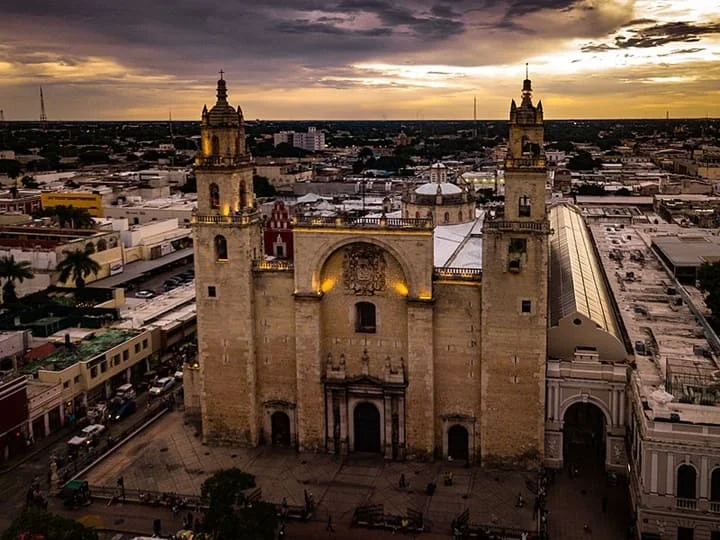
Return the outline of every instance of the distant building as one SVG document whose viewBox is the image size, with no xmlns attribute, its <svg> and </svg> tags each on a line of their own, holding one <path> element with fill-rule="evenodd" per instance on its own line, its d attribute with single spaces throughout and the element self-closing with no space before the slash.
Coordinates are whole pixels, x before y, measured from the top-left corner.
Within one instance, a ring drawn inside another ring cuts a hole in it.
<svg viewBox="0 0 720 540">
<path fill-rule="evenodd" d="M 41 196 L 39 191 L 25 190 L 17 190 L 12 189 L 0 191 L 0 213 L 14 213 L 31 214 L 41 208 Z"/>
<path fill-rule="evenodd" d="M 94 217 L 103 217 L 103 199 L 100 193 L 96 192 L 82 191 L 60 191 L 58 192 L 45 192 L 41 194 L 42 208 L 51 208 L 57 206 L 71 206 L 87 210 L 90 215 Z"/>
<path fill-rule="evenodd" d="M 270 219 L 265 222 L 263 234 L 264 244 L 264 251 L 266 255 L 282 259 L 293 260 L 293 236 L 289 213 L 288 209 L 282 201 L 276 201 L 273 206 Z"/>
<path fill-rule="evenodd" d="M 273 135 L 274 145 L 277 146 L 283 143 L 290 144 L 295 147 L 301 148 L 307 151 L 312 152 L 319 151 L 325 149 L 325 136 L 324 132 L 318 130 L 314 127 L 309 127 L 307 133 L 296 132 L 292 131 L 282 131 Z"/>
</svg>

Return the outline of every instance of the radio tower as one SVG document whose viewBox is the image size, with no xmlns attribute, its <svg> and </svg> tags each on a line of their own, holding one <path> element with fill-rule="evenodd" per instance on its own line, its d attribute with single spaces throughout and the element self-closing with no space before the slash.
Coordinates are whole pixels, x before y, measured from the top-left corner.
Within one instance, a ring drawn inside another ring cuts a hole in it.
<svg viewBox="0 0 720 540">
<path fill-rule="evenodd" d="M 46 129 L 47 125 L 47 115 L 46 115 L 44 99 L 42 87 L 40 87 L 40 105 L 41 109 L 40 120 L 42 129 Z"/>
<path fill-rule="evenodd" d="M 477 120 L 476 101 L 476 96 L 474 96 L 473 109 L 473 121 L 474 119 L 473 138 L 477 140 L 478 134 Z"/>
</svg>

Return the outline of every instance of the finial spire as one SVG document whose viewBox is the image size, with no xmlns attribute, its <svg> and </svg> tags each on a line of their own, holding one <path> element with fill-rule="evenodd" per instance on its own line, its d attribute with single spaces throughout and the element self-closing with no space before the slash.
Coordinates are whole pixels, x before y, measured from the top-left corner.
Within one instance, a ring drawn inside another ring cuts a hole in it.
<svg viewBox="0 0 720 540">
<path fill-rule="evenodd" d="M 217 83 L 217 94 L 218 102 L 226 102 L 227 98 L 227 94 L 226 81 L 223 79 L 224 71 L 220 69 L 220 78 Z"/>
<path fill-rule="evenodd" d="M 221 69 L 219 72 L 220 76 L 220 80 L 223 80 L 224 71 Z"/>
<path fill-rule="evenodd" d="M 529 65 L 526 61 L 526 79 L 529 79 L 529 70 L 528 65 Z"/>
</svg>

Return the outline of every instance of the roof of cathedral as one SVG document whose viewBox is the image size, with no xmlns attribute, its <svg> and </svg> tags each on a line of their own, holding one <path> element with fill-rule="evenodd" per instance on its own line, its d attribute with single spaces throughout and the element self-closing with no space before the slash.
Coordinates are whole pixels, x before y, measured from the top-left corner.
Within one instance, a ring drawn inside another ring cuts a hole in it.
<svg viewBox="0 0 720 540">
<path fill-rule="evenodd" d="M 446 195 L 457 194 L 462 193 L 462 189 L 456 185 L 448 182 L 443 182 L 439 183 L 433 182 L 428 182 L 415 189 L 415 194 L 426 195 L 436 195 L 439 189 L 441 194 Z"/>
<path fill-rule="evenodd" d="M 216 103 L 209 111 L 205 108 L 202 115 L 207 118 L 208 124 L 212 126 L 239 126 L 242 121 L 242 112 L 239 106 L 237 111 L 227 102 L 227 92 L 226 81 L 222 78 L 223 73 L 221 70 L 221 77 L 217 83 L 217 99 Z"/>
<path fill-rule="evenodd" d="M 446 267 L 476 269 L 482 269 L 482 226 L 484 218 L 484 211 L 478 209 L 476 219 L 465 223 L 450 225 L 437 225 L 434 230 L 434 267 Z"/>
<path fill-rule="evenodd" d="M 602 271 L 594 250 L 591 237 L 580 212 L 576 207 L 561 203 L 550 210 L 551 228 L 555 231 L 550 240 L 550 326 L 556 326 L 561 319 L 574 313 L 579 313 L 591 319 L 598 327 L 619 339 L 623 339 L 612 307 L 611 299 L 605 283 Z"/>
</svg>

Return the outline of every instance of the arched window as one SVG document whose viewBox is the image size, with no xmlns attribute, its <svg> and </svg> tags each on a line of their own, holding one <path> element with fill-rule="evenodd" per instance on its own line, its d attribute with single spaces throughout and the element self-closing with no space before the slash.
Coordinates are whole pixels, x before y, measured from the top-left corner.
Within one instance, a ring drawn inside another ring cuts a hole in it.
<svg viewBox="0 0 720 540">
<path fill-rule="evenodd" d="M 242 141 L 241 137 L 237 137 L 236 139 L 235 150 L 237 156 L 244 154 L 242 146 Z"/>
<path fill-rule="evenodd" d="M 210 203 L 210 209 L 218 209 L 220 204 L 219 197 L 219 188 L 217 184 L 211 183 L 209 187 Z"/>
<path fill-rule="evenodd" d="M 678 498 L 691 499 L 696 499 L 696 494 L 697 474 L 695 469 L 692 465 L 683 464 L 677 470 L 677 480 L 676 495 Z"/>
<path fill-rule="evenodd" d="M 355 304 L 356 312 L 356 332 L 363 333 L 376 333 L 376 310 L 375 305 L 369 302 L 359 302 Z"/>
<path fill-rule="evenodd" d="M 243 209 L 248 206 L 247 202 L 246 189 L 246 185 L 244 181 L 239 182 L 239 203 L 240 209 Z"/>
<path fill-rule="evenodd" d="M 215 245 L 215 253 L 217 261 L 224 261 L 228 260 L 227 241 L 223 235 L 216 236 L 214 241 Z"/>
<path fill-rule="evenodd" d="M 215 135 L 214 135 L 211 140 L 211 152 L 213 156 L 219 156 L 220 154 L 220 145 L 219 138 Z"/>
<path fill-rule="evenodd" d="M 710 501 L 715 502 L 720 502 L 720 467 L 719 467 L 712 471 L 711 478 L 711 490 Z"/>
<path fill-rule="evenodd" d="M 450 221 L 450 216 L 449 212 L 445 212 L 444 215 L 444 222 L 447 223 Z"/>
<path fill-rule="evenodd" d="M 416 211 L 415 216 L 416 219 L 419 219 L 420 218 L 420 214 L 419 211 Z"/>
<path fill-rule="evenodd" d="M 531 213 L 531 201 L 530 197 L 524 195 L 520 197 L 519 202 L 518 213 L 520 217 L 530 217 Z"/>
<path fill-rule="evenodd" d="M 107 248 L 107 243 L 105 239 L 100 239 L 97 243 L 97 251 L 100 252 L 105 251 Z"/>
<path fill-rule="evenodd" d="M 91 242 L 89 242 L 85 247 L 85 251 L 87 254 L 91 254 L 95 253 L 95 245 Z"/>
</svg>

